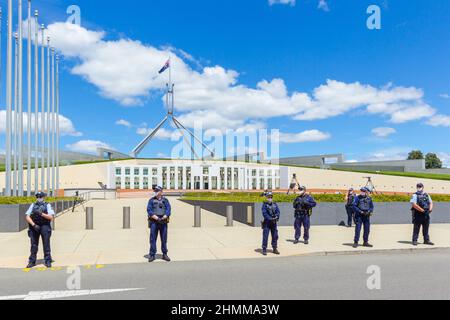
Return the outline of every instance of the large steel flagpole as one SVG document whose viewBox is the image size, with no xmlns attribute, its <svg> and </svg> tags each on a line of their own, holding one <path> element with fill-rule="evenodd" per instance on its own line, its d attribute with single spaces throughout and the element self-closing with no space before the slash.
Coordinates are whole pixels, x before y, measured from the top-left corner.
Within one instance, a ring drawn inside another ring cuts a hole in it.
<svg viewBox="0 0 450 320">
<path fill-rule="evenodd" d="M 34 62 L 35 88 L 35 92 L 34 96 L 35 100 L 35 116 L 34 118 L 35 128 L 34 132 L 35 136 L 34 154 L 35 158 L 35 186 L 34 191 L 35 189 L 35 195 L 39 190 L 39 147 L 39 134 L 38 136 L 39 128 L 39 72 L 38 53 L 38 49 L 39 45 L 38 40 L 39 31 L 38 16 L 38 10 L 36 10 L 34 15 L 35 21 L 34 45 L 35 49 Z"/>
<path fill-rule="evenodd" d="M 50 128 L 50 113 L 51 109 L 50 100 L 50 37 L 47 37 L 47 129 L 46 127 L 47 135 L 47 192 L 50 193 L 51 191 L 51 181 L 50 177 L 51 167 L 51 157 Z"/>
<path fill-rule="evenodd" d="M 31 166 L 32 168 L 31 160 L 32 142 L 31 136 L 31 132 L 32 124 L 31 126 L 32 118 L 32 76 L 31 45 L 31 0 L 28 0 L 28 18 L 27 22 L 28 26 L 27 43 L 27 107 L 28 105 L 27 112 L 27 196 L 31 196 Z"/>
<path fill-rule="evenodd" d="M 13 195 L 18 197 L 18 139 L 19 141 L 18 132 L 18 124 L 19 120 L 18 115 L 18 74 L 18 35 L 16 32 L 14 35 L 15 45 L 15 49 L 14 56 L 15 54 L 14 65 L 14 123 L 14 156 L 13 154 L 14 162 L 13 187 Z"/>
<path fill-rule="evenodd" d="M 51 126 L 52 144 L 52 194 L 54 197 L 55 193 L 55 138 L 55 119 L 56 121 L 55 114 L 55 48 L 52 47 L 51 50 L 51 106 L 51 112 L 52 116 L 51 120 L 52 122 Z"/>
<path fill-rule="evenodd" d="M 11 174 L 12 168 L 11 164 L 12 136 L 12 53 L 13 55 L 12 49 L 13 45 L 12 40 L 12 0 L 8 0 L 7 35 L 7 67 L 6 102 L 7 106 L 6 133 L 6 170 L 5 174 L 6 180 L 5 186 L 6 190 L 6 196 L 11 196 Z"/>
<path fill-rule="evenodd" d="M 60 158 L 59 152 L 60 144 L 60 126 L 59 117 L 60 113 L 59 96 L 59 63 L 60 59 L 59 55 L 56 55 L 56 76 L 55 74 L 56 80 L 55 79 L 56 85 L 56 89 L 55 93 L 56 99 L 56 188 L 57 194 L 59 191 L 59 185 L 60 187 L 59 180 L 59 172 L 60 168 L 59 164 Z"/>
<path fill-rule="evenodd" d="M 45 149 L 46 144 L 45 139 L 46 122 L 45 103 L 45 28 L 43 24 L 41 27 L 41 35 L 42 39 L 41 48 L 41 160 L 42 158 L 41 165 L 41 190 L 45 190 L 45 156 L 46 158 Z"/>
<path fill-rule="evenodd" d="M 23 37 L 22 12 L 23 8 L 22 4 L 22 0 L 18 0 L 18 96 L 19 118 L 19 136 L 18 140 L 19 156 L 19 162 L 18 191 L 19 196 L 24 196 L 23 173 Z"/>
</svg>

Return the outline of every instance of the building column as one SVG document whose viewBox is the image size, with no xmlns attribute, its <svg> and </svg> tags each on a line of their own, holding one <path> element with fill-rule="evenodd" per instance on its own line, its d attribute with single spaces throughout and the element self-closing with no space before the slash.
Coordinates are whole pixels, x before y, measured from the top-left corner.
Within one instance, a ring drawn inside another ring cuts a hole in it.
<svg viewBox="0 0 450 320">
<path fill-rule="evenodd" d="M 170 190 L 171 190 L 171 186 L 170 171 L 170 165 L 169 167 L 168 165 L 166 174 L 167 178 L 167 188 L 165 189 Z"/>
<path fill-rule="evenodd" d="M 178 190 L 179 188 L 179 184 L 178 171 L 179 167 L 177 166 L 175 166 L 175 188 L 173 189 Z"/>
<path fill-rule="evenodd" d="M 224 186 L 224 190 L 228 190 L 228 168 L 226 167 L 223 169 L 225 170 L 224 173 L 224 179 L 225 181 Z"/>
<path fill-rule="evenodd" d="M 183 184 L 182 188 L 183 190 L 187 190 L 187 168 L 185 167 L 183 167 Z"/>
</svg>

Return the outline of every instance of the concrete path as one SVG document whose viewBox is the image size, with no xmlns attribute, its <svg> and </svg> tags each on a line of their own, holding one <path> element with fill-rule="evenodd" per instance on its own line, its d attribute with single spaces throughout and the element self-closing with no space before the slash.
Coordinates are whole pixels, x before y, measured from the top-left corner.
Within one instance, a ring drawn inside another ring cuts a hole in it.
<svg viewBox="0 0 450 320">
<path fill-rule="evenodd" d="M 74 213 L 69 213 L 57 219 L 56 226 L 52 239 L 52 247 L 55 266 L 122 264 L 127 263 L 139 263 L 147 261 L 149 231 L 147 227 L 146 214 L 147 199 L 122 199 L 92 201 L 87 205 L 95 208 L 94 231 L 85 231 L 85 217 L 81 207 Z M 203 210 L 202 221 L 203 227 L 199 229 L 193 228 L 193 207 L 172 197 L 173 215 L 169 229 L 169 248 L 171 258 L 175 261 L 187 261 L 233 259 L 263 258 L 260 253 L 262 231 L 258 228 L 252 228 L 237 222 L 233 228 L 225 227 L 225 218 Z M 279 247 L 283 257 L 302 255 L 356 252 L 375 252 L 379 250 L 417 250 L 410 245 L 412 225 L 386 225 L 382 226 L 373 226 L 371 242 L 376 246 L 372 249 L 352 249 L 354 229 L 330 226 L 313 227 L 311 231 L 312 240 L 309 246 L 292 244 L 294 230 L 290 227 L 280 228 L 280 236 Z M 17 234 L 0 234 L 0 268 L 23 268 L 26 264 L 29 253 L 29 240 L 25 231 Z M 450 225 L 433 225 L 431 229 L 432 239 L 437 244 L 436 248 L 450 248 Z M 122 210 L 123 206 L 130 206 L 132 214 L 132 230 L 122 230 Z M 433 249 L 426 246 L 420 246 L 416 249 Z M 41 251 L 38 257 L 42 257 Z"/>
</svg>

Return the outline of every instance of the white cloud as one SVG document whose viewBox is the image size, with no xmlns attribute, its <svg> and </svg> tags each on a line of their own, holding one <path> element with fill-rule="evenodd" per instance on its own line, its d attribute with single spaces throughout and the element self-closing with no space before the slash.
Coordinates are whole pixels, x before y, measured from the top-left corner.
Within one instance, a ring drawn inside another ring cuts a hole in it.
<svg viewBox="0 0 450 320">
<path fill-rule="evenodd" d="M 116 125 L 123 126 L 129 128 L 133 127 L 132 126 L 130 122 L 126 120 L 122 119 L 121 119 L 117 121 L 116 120 Z"/>
<path fill-rule="evenodd" d="M 338 116 L 359 109 L 365 109 L 368 113 L 387 116 L 392 123 L 399 123 L 428 118 L 437 112 L 423 101 L 424 93 L 420 89 L 389 86 L 378 88 L 358 83 L 347 83 L 331 80 L 314 90 L 312 94 L 299 92 L 289 92 L 283 79 L 261 80 L 254 88 L 239 83 L 239 72 L 219 66 L 205 67 L 199 71 L 193 70 L 185 60 L 195 59 L 187 53 L 180 54 L 179 50 L 168 48 L 160 49 L 129 39 L 105 40 L 105 34 L 100 31 L 91 31 L 79 26 L 63 23 L 57 23 L 48 27 L 55 46 L 66 56 L 73 58 L 77 62 L 71 72 L 82 77 L 99 89 L 101 95 L 127 106 L 140 105 L 153 93 L 160 93 L 168 79 L 166 74 L 159 76 L 158 72 L 170 54 L 172 58 L 173 78 L 176 84 L 176 109 L 183 124 L 192 128 L 197 123 L 203 123 L 204 128 L 239 129 L 253 122 L 263 122 L 267 119 L 279 117 L 290 117 L 300 120 L 318 120 Z"/>
<path fill-rule="evenodd" d="M 327 133 L 322 132 L 318 130 L 308 130 L 310 131 L 306 131 L 299 133 L 295 134 L 287 133 L 280 133 L 280 143 L 289 144 L 301 143 L 310 142 L 318 142 L 330 139 L 331 135 Z"/>
<path fill-rule="evenodd" d="M 330 11 L 328 4 L 326 0 L 319 0 L 318 9 L 322 10 L 327 12 Z"/>
<path fill-rule="evenodd" d="M 380 138 L 386 138 L 393 134 L 397 133 L 396 129 L 388 127 L 380 127 L 372 130 L 372 134 Z"/>
<path fill-rule="evenodd" d="M 286 5 L 295 6 L 296 2 L 296 0 L 268 0 L 270 6 L 277 4 L 279 4 Z"/>
<path fill-rule="evenodd" d="M 178 140 L 182 137 L 181 132 L 173 130 L 175 131 L 168 130 L 164 128 L 161 128 L 158 132 L 155 137 L 155 139 L 162 140 Z M 153 129 L 145 127 L 139 127 L 136 132 L 137 134 L 142 136 L 146 136 L 151 133 Z"/>
<path fill-rule="evenodd" d="M 435 127 L 443 126 L 444 127 L 450 127 L 450 116 L 442 115 L 436 115 L 428 120 L 427 124 L 428 124 Z"/>
<path fill-rule="evenodd" d="M 439 154 L 438 152 L 438 157 L 442 160 L 443 164 L 443 166 L 449 168 L 450 166 L 450 154 L 445 152 L 440 152 Z"/>
<path fill-rule="evenodd" d="M 67 118 L 60 114 L 59 118 L 60 130 L 60 134 L 63 136 L 72 136 L 77 137 L 82 136 L 82 133 L 78 132 L 75 128 L 71 120 Z M 6 110 L 0 110 L 0 134 L 4 134 L 6 131 Z M 28 117 L 27 113 L 23 113 L 23 124 L 24 132 L 27 132 Z M 35 121 L 35 115 L 33 112 L 32 116 L 31 127 L 34 133 Z M 41 130 L 42 126 L 41 125 L 41 112 L 38 115 L 38 130 Z M 47 122 L 47 118 L 45 118 L 45 125 Z M 13 119 L 15 113 L 13 111 Z"/>
<path fill-rule="evenodd" d="M 446 94 L 441 94 L 440 97 L 444 99 L 450 99 L 450 95 L 445 93 Z"/>
<path fill-rule="evenodd" d="M 367 156 L 363 157 L 362 161 L 380 161 L 401 160 L 405 160 L 408 158 L 408 154 L 412 149 L 413 148 L 395 147 L 393 148 L 385 149 L 376 151 L 368 154 Z"/>
<path fill-rule="evenodd" d="M 113 149 L 112 147 L 105 143 L 100 141 L 87 140 L 83 140 L 77 142 L 73 144 L 67 145 L 66 148 L 67 149 L 71 151 L 83 153 L 97 153 L 97 149 L 100 148 Z"/>
</svg>

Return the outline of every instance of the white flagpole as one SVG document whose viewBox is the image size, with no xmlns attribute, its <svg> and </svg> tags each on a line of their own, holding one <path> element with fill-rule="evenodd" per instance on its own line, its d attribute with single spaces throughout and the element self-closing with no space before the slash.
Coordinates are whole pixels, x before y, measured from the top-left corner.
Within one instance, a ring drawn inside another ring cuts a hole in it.
<svg viewBox="0 0 450 320">
<path fill-rule="evenodd" d="M 31 196 L 31 170 L 32 166 L 31 162 L 32 150 L 31 132 L 32 112 L 32 76 L 31 45 L 31 0 L 28 0 L 28 24 L 27 47 L 27 107 L 28 105 L 27 112 L 27 196 Z"/>
<path fill-rule="evenodd" d="M 12 168 L 11 164 L 12 136 L 12 74 L 12 57 L 13 53 L 12 32 L 12 0 L 8 0 L 7 35 L 7 71 L 6 100 L 7 108 L 6 141 L 6 181 L 5 185 L 6 189 L 6 196 L 11 196 L 11 176 Z"/>
<path fill-rule="evenodd" d="M 35 20 L 34 46 L 35 48 L 34 63 L 35 71 L 34 69 L 35 77 L 35 131 L 35 143 L 34 147 L 35 163 L 35 195 L 39 190 L 39 133 L 39 74 L 38 48 L 39 45 L 38 40 L 39 31 L 38 16 L 37 9 L 34 16 Z"/>
<path fill-rule="evenodd" d="M 51 119 L 52 123 L 51 125 L 52 143 L 52 195 L 55 196 L 56 186 L 55 179 L 56 181 L 55 170 L 55 148 L 55 123 L 56 119 L 55 114 L 55 50 L 52 46 L 51 51 L 51 106 L 51 111 L 52 117 Z"/>
<path fill-rule="evenodd" d="M 18 189 L 19 196 L 24 196 L 23 171 L 23 24 L 22 26 L 23 21 L 22 12 L 23 8 L 22 4 L 22 0 L 18 0 L 18 96 L 19 118 L 19 137 L 18 141 L 19 155 L 19 164 L 18 162 L 19 170 L 18 185 L 19 191 Z"/>
<path fill-rule="evenodd" d="M 18 35 L 16 32 L 14 35 L 15 49 L 14 56 L 15 54 L 14 63 L 14 126 L 13 124 L 14 130 L 14 164 L 13 185 L 13 195 L 18 196 L 18 143 L 19 138 L 18 133 L 18 103 Z"/>
<path fill-rule="evenodd" d="M 42 160 L 41 165 L 41 190 L 44 191 L 45 189 L 45 160 L 46 156 L 45 149 L 46 144 L 45 137 L 46 123 L 45 100 L 45 28 L 43 24 L 41 27 L 41 38 L 42 36 L 41 43 L 41 156 Z"/>
<path fill-rule="evenodd" d="M 60 59 L 59 55 L 56 55 L 56 89 L 55 93 L 56 97 L 56 190 L 58 195 L 60 185 L 59 180 L 60 176 L 59 175 L 60 165 L 59 167 L 60 157 L 59 153 L 60 143 L 60 126 L 59 117 L 60 113 L 59 98 L 59 63 Z"/>
<path fill-rule="evenodd" d="M 50 193 L 51 191 L 51 181 L 50 177 L 51 167 L 51 143 L 50 136 L 50 113 L 51 109 L 50 100 L 50 37 L 47 37 L 47 129 L 46 127 L 47 133 L 47 192 Z"/>
</svg>

